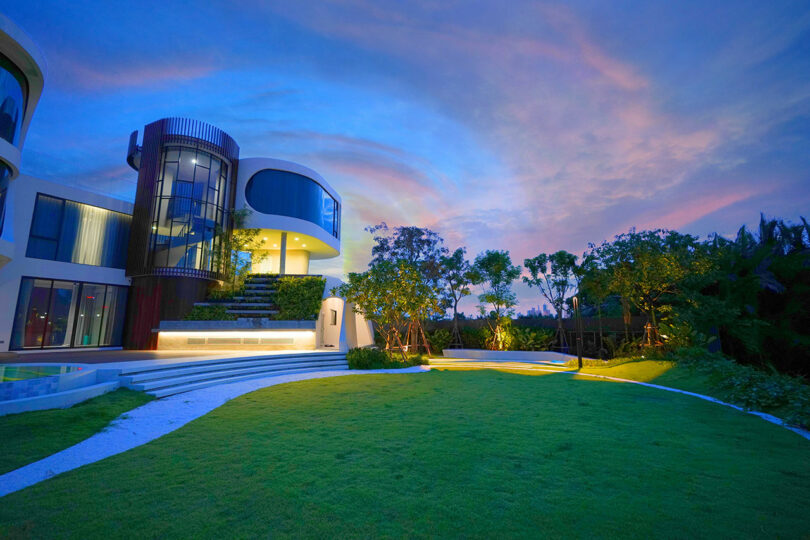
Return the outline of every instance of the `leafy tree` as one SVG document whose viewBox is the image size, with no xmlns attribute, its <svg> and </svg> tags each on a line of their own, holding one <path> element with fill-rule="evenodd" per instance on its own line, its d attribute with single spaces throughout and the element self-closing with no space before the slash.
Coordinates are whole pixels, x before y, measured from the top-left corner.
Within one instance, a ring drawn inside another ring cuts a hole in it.
<svg viewBox="0 0 810 540">
<path fill-rule="evenodd" d="M 453 321 L 452 344 L 461 346 L 461 338 L 458 325 L 458 305 L 461 299 L 471 294 L 471 287 L 477 280 L 477 276 L 470 263 L 465 257 L 466 251 L 464 247 L 456 249 L 450 256 L 442 256 L 440 260 L 444 301 L 453 309 Z"/>
<path fill-rule="evenodd" d="M 513 265 L 508 251 L 487 250 L 476 257 L 473 266 L 476 277 L 476 283 L 484 285 L 484 292 L 479 295 L 481 316 L 487 316 L 487 321 L 493 336 L 492 349 L 503 350 L 508 339 L 506 327 L 508 323 L 504 320 L 513 314 L 513 309 L 517 302 L 516 296 L 511 288 L 513 282 L 520 275 L 521 267 Z M 491 306 L 491 310 L 487 314 L 487 306 Z"/>
<path fill-rule="evenodd" d="M 565 300 L 571 290 L 575 289 L 575 279 L 583 275 L 577 266 L 577 256 L 562 250 L 549 255 L 542 253 L 533 258 L 524 260 L 524 266 L 529 270 L 530 276 L 524 276 L 523 281 L 531 287 L 537 287 L 544 298 L 546 298 L 555 310 L 557 315 L 559 344 L 561 348 L 566 347 L 565 336 L 562 321 Z"/>
<path fill-rule="evenodd" d="M 611 277 L 609 272 L 599 264 L 595 256 L 586 254 L 583 258 L 583 263 L 580 265 L 582 277 L 580 284 L 580 291 L 591 300 L 595 305 L 597 313 L 599 336 L 599 342 L 600 358 L 605 354 L 602 318 L 602 306 L 611 294 Z"/>
<path fill-rule="evenodd" d="M 401 330 L 407 326 L 408 331 L 422 338 L 429 351 L 420 321 L 441 309 L 436 289 L 427 284 L 419 269 L 403 260 L 395 262 L 383 260 L 371 265 L 368 271 L 361 273 L 349 273 L 347 282 L 332 290 L 332 294 L 343 296 L 347 302 L 353 303 L 356 312 L 363 313 L 366 319 L 374 322 L 384 338 L 386 350 L 398 349 L 406 362 L 406 347 L 403 343 Z"/>
<path fill-rule="evenodd" d="M 383 261 L 397 262 L 402 261 L 414 267 L 422 278 L 424 288 L 439 288 L 442 277 L 441 258 L 448 254 L 448 249 L 443 246 L 444 241 L 439 234 L 427 228 L 412 226 L 401 226 L 390 229 L 384 221 L 378 225 L 367 227 L 367 231 L 372 234 L 375 244 L 372 248 L 372 258 L 369 264 L 371 266 Z M 407 337 L 412 347 L 416 349 L 422 319 L 412 322 Z"/>
<path fill-rule="evenodd" d="M 229 287 L 232 295 L 241 288 L 246 276 L 250 273 L 251 265 L 259 262 L 265 257 L 260 236 L 262 230 L 253 228 L 245 228 L 246 219 L 252 214 L 251 210 L 245 208 L 231 213 L 233 224 L 233 230 L 230 236 L 219 231 L 222 241 L 220 247 L 220 252 L 216 254 L 217 264 L 221 269 L 224 275 L 224 281 Z"/>
<path fill-rule="evenodd" d="M 810 371 L 810 331 L 810 245 L 810 230 L 805 219 L 798 226 L 761 216 L 758 229 L 755 233 L 742 226 L 734 241 L 715 235 L 702 244 L 705 259 L 710 262 L 709 270 L 702 275 L 692 276 L 686 281 L 682 293 L 673 303 L 673 309 L 682 327 L 695 341 L 704 342 L 717 335 L 723 352 L 744 363 L 778 367 L 782 371 L 807 375 Z"/>
<path fill-rule="evenodd" d="M 394 261 L 403 260 L 419 269 L 426 280 L 435 283 L 441 279 L 441 258 L 449 253 L 448 249 L 443 246 L 444 240 L 435 232 L 427 228 L 412 226 L 401 226 L 390 229 L 384 221 L 378 225 L 367 227 L 367 231 L 372 234 L 375 244 L 372 248 L 372 257 L 369 266 L 382 261 Z"/>
<path fill-rule="evenodd" d="M 679 293 L 681 284 L 690 274 L 703 273 L 708 267 L 706 259 L 696 256 L 699 250 L 696 237 L 662 229 L 637 232 L 631 228 L 630 232 L 616 236 L 612 243 L 603 242 L 594 252 L 601 260 L 604 267 L 609 269 L 612 289 L 641 311 L 647 314 L 654 332 L 657 331 L 658 314 L 669 305 L 668 300 Z"/>
</svg>

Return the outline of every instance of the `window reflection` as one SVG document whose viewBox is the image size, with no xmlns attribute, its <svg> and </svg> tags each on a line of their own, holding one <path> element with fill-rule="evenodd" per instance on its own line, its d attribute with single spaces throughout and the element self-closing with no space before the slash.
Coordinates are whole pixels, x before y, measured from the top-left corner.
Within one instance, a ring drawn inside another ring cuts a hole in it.
<svg viewBox="0 0 810 540">
<path fill-rule="evenodd" d="M 28 257 L 99 266 L 118 268 L 125 267 L 131 219 L 130 215 L 38 193 L 35 205 L 26 255 Z"/>
<path fill-rule="evenodd" d="M 221 236 L 218 232 L 225 229 L 225 206 L 228 184 L 228 164 L 212 154 L 191 147 L 165 147 L 155 191 L 157 195 L 153 207 L 151 244 L 152 248 L 152 265 L 156 267 L 183 268 L 216 272 L 220 271 L 216 254 L 220 247 Z"/>
<path fill-rule="evenodd" d="M 293 217 L 309 221 L 319 226 L 339 239 L 340 205 L 325 189 L 312 179 L 296 173 L 272 169 L 265 169 L 254 174 L 249 180 L 245 189 L 247 203 L 258 212 Z"/>
<path fill-rule="evenodd" d="M 5 211 L 8 188 L 11 172 L 8 166 L 0 161 L 0 235 L 2 235 L 5 219 Z"/>
<path fill-rule="evenodd" d="M 126 303 L 127 287 L 91 283 L 64 281 L 36 278 L 22 278 L 15 315 L 10 348 L 15 349 L 75 347 L 120 346 L 122 337 Z"/>
<path fill-rule="evenodd" d="M 0 55 L 0 136 L 14 146 L 18 144 L 25 108 L 25 101 L 27 97 L 27 82 L 21 71 L 5 56 Z"/>
</svg>

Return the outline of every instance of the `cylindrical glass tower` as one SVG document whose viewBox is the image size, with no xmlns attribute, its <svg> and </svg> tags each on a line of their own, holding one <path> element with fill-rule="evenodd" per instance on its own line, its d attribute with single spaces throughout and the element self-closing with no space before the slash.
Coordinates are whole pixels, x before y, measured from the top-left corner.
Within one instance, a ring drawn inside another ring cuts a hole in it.
<svg viewBox="0 0 810 540">
<path fill-rule="evenodd" d="M 188 119 L 166 118 L 145 126 L 142 145 L 137 146 L 137 132 L 132 133 L 127 161 L 139 172 L 127 265 L 127 275 L 132 277 L 130 305 L 131 327 L 124 344 L 129 348 L 152 348 L 152 331 L 161 321 L 183 317 L 195 303 L 204 299 L 207 288 L 217 280 L 222 279 L 224 262 L 223 243 L 232 230 L 232 214 L 239 150 L 238 145 L 227 133 L 211 125 Z"/>
</svg>

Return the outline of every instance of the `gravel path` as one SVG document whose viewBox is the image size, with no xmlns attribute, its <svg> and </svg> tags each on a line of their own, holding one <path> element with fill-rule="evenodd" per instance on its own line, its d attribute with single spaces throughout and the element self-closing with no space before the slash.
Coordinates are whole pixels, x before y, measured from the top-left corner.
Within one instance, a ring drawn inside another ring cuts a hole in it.
<svg viewBox="0 0 810 540">
<path fill-rule="evenodd" d="M 391 373 L 414 373 L 430 371 L 428 367 L 414 367 L 402 369 L 361 371 L 357 370 L 341 371 L 324 371 L 268 377 L 209 387 L 156 400 L 122 415 L 111 423 L 106 429 L 75 445 L 43 459 L 0 476 L 0 497 L 25 488 L 57 475 L 123 452 L 147 443 L 173 431 L 213 410 L 234 398 L 259 389 L 289 382 L 320 378 L 349 375 Z"/>
</svg>

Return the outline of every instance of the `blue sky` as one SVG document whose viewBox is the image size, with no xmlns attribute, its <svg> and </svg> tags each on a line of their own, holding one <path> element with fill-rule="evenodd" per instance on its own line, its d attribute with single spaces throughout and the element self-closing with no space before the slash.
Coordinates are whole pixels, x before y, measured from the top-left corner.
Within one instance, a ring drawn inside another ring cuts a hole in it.
<svg viewBox="0 0 810 540">
<path fill-rule="evenodd" d="M 132 199 L 137 176 L 123 162 L 129 132 L 163 116 L 190 116 L 222 127 L 240 143 L 243 157 L 268 156 L 297 161 L 317 170 L 341 193 L 344 201 L 343 256 L 313 266 L 313 271 L 336 274 L 365 268 L 371 241 L 363 226 L 382 221 L 431 227 L 444 236 L 451 248 L 463 245 L 473 255 L 485 249 L 508 249 L 517 263 L 542 251 L 564 249 L 580 254 L 586 246 L 632 228 L 674 228 L 695 234 L 733 234 L 742 223 L 755 224 L 760 212 L 793 220 L 810 213 L 810 4 L 806 2 L 483 2 L 469 1 L 169 2 L 2 2 L 0 9 L 26 30 L 40 46 L 49 64 L 45 89 L 26 142 L 22 169 L 26 173 Z M 519 285 L 520 311 L 540 303 L 535 293 Z"/>
</svg>

